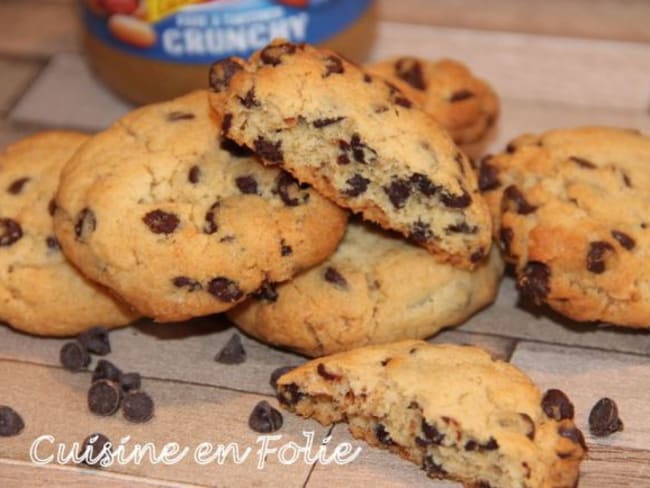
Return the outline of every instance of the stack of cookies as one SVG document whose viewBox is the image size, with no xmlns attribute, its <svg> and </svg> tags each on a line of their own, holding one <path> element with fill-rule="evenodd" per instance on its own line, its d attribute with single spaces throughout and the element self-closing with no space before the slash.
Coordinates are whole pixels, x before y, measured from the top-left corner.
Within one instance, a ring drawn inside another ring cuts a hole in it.
<svg viewBox="0 0 650 488">
<path fill-rule="evenodd" d="M 209 75 L 210 89 L 132 111 L 106 130 L 91 137 L 69 132 L 44 133 L 18 142 L 0 155 L 0 178 L 6 190 L 0 197 L 0 318 L 18 329 L 40 335 L 72 335 L 95 325 L 122 326 L 142 316 L 166 323 L 223 312 L 243 331 L 267 343 L 318 358 L 278 379 L 278 398 L 287 408 L 325 423 L 347 420 L 354 435 L 420 464 L 432 477 L 449 477 L 477 487 L 573 487 L 586 449 L 568 398 L 556 390 L 543 395 L 523 373 L 475 348 L 431 345 L 417 341 L 464 320 L 494 300 L 506 260 L 513 263 L 521 293 L 576 320 L 600 320 L 626 326 L 648 327 L 650 277 L 643 275 L 650 182 L 642 164 L 650 161 L 650 140 L 635 132 L 601 128 L 567 130 L 517 138 L 501 155 L 484 158 L 477 167 L 455 144 L 479 140 L 498 116 L 498 99 L 489 86 L 453 60 L 433 62 L 404 56 L 361 68 L 331 51 L 276 40 L 247 60 L 231 58 L 214 63 Z"/>
</svg>

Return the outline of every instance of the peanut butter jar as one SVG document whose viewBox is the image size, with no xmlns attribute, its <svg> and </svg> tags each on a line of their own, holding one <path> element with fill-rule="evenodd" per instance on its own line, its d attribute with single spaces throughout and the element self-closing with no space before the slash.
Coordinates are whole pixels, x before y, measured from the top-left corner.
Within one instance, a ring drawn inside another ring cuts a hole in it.
<svg viewBox="0 0 650 488">
<path fill-rule="evenodd" d="M 366 59 L 375 35 L 375 10 L 372 0 L 81 0 L 81 11 L 84 27 L 84 42 L 87 58 L 94 73 L 119 95 L 132 102 L 142 104 L 169 99 L 197 88 L 206 88 L 209 68 L 214 61 L 229 56 L 247 57 L 254 51 L 263 47 L 274 38 L 282 37 L 294 42 L 305 42 L 322 45 L 336 50 L 350 59 L 361 62 Z"/>
</svg>

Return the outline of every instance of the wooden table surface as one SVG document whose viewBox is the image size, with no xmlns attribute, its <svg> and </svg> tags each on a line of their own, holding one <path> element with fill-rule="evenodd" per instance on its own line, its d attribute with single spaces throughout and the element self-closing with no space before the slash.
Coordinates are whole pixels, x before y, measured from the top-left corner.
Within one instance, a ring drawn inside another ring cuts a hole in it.
<svg viewBox="0 0 650 488">
<path fill-rule="evenodd" d="M 264 469 L 257 469 L 257 435 L 247 428 L 248 412 L 262 398 L 275 404 L 267 378 L 274 367 L 301 362 L 305 359 L 244 338 L 248 359 L 242 366 L 217 365 L 212 358 L 234 331 L 221 317 L 210 317 L 183 324 L 157 325 L 145 322 L 111 333 L 113 351 L 108 358 L 124 370 L 141 372 L 145 389 L 156 401 L 156 416 L 148 425 L 129 424 L 119 416 L 99 419 L 88 412 L 85 400 L 91 374 L 64 372 L 57 358 L 63 340 L 34 338 L 0 325 L 0 404 L 9 404 L 21 413 L 27 426 L 21 436 L 0 439 L 0 487 L 49 486 L 137 487 L 142 486 L 294 487 L 327 488 L 368 482 L 379 488 L 415 486 L 452 488 L 458 484 L 431 481 L 416 466 L 351 439 L 344 424 L 329 428 L 285 414 L 278 447 L 292 441 L 305 445 L 304 431 L 313 432 L 315 445 L 331 434 L 330 447 L 346 441 L 363 448 L 360 457 L 348 465 L 295 463 L 282 465 L 274 455 L 268 456 Z M 523 132 L 590 124 L 632 127 L 650 134 L 650 47 L 648 43 L 649 1 L 547 2 L 557 16 L 568 3 L 581 38 L 431 26 L 425 23 L 451 19 L 466 19 L 462 26 L 565 34 L 571 31 L 571 21 L 554 22 L 548 11 L 529 21 L 512 20 L 516 0 L 498 0 L 500 10 L 487 17 L 462 15 L 457 2 L 440 1 L 440 9 L 418 17 L 410 7 L 426 10 L 434 1 L 401 0 L 402 9 L 385 0 L 372 58 L 404 53 L 435 58 L 446 56 L 464 60 L 473 70 L 491 82 L 502 98 L 502 117 L 486 142 L 465 148 L 473 157 L 499 150 L 510 139 Z M 590 454 L 582 469 L 581 488 L 650 487 L 650 333 L 577 324 L 544 314 L 535 315 L 519 307 L 512 279 L 504 279 L 497 302 L 456 329 L 443 332 L 431 341 L 479 344 L 522 368 L 544 389 L 557 386 L 568 393 L 576 405 L 578 426 L 586 433 Z M 98 131 L 129 109 L 90 77 L 76 43 L 78 28 L 72 0 L 5 0 L 0 3 L 0 146 L 43 128 L 62 127 Z M 53 464 L 38 466 L 30 461 L 29 449 L 36 438 L 47 433 L 68 447 L 96 430 L 127 446 L 151 442 L 159 449 L 171 441 L 193 448 L 202 442 L 252 447 L 252 454 L 243 462 L 197 464 L 191 456 L 176 464 L 129 463 L 100 470 Z M 616 399 L 626 430 L 603 440 L 589 436 L 586 421 L 591 406 L 604 395 Z M 590 19 L 586 26 L 577 15 L 580 10 Z M 607 36 L 627 41 L 595 39 Z"/>
</svg>

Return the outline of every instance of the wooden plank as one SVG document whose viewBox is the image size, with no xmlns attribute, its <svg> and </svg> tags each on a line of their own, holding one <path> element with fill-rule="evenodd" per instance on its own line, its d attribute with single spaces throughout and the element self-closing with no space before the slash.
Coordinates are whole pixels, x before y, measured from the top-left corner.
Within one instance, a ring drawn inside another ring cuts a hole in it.
<svg viewBox="0 0 650 488">
<path fill-rule="evenodd" d="M 511 362 L 520 367 L 537 383 L 541 390 L 552 388 L 559 388 L 567 394 L 575 405 L 576 423 L 585 435 L 588 445 L 606 448 L 611 447 L 644 450 L 649 448 L 650 427 L 650 361 L 644 357 L 569 347 L 520 342 L 515 349 Z M 602 397 L 610 397 L 617 403 L 620 415 L 625 427 L 624 431 L 604 438 L 598 438 L 591 435 L 588 428 L 588 416 L 593 405 Z"/>
<path fill-rule="evenodd" d="M 261 440 L 247 425 L 249 414 L 258 401 L 265 399 L 277 406 L 276 401 L 268 397 L 229 391 L 216 388 L 145 379 L 143 389 L 150 393 L 156 404 L 155 417 L 147 424 L 129 424 L 119 413 L 112 417 L 96 417 L 87 410 L 86 391 L 90 382 L 89 373 L 74 374 L 55 368 L 4 361 L 0 361 L 0 403 L 12 405 L 22 416 L 26 425 L 21 435 L 4 439 L 0 445 L 0 458 L 30 462 L 29 452 L 34 441 L 43 435 L 54 435 L 54 444 L 47 442 L 41 444 L 37 451 L 38 458 L 46 458 L 63 444 L 67 453 L 74 442 L 80 442 L 92 432 L 101 432 L 114 442 L 125 446 L 127 456 L 137 444 L 153 443 L 159 454 L 167 443 L 176 442 L 182 448 L 189 447 L 188 455 L 175 464 L 152 464 L 147 457 L 139 465 L 134 462 L 110 466 L 106 471 L 140 477 L 206 485 L 217 484 L 221 487 L 262 486 L 272 479 L 275 486 L 297 487 L 303 484 L 311 468 L 302 458 L 293 463 L 282 464 L 274 453 L 268 455 L 263 469 L 258 469 Z M 314 433 L 313 456 L 327 430 L 316 423 L 285 414 L 283 428 L 277 432 L 281 437 L 271 441 L 271 446 L 279 448 L 291 441 L 305 447 L 306 441 L 303 431 Z M 222 465 L 214 461 L 202 466 L 196 463 L 193 455 L 197 447 L 205 441 L 213 445 L 235 443 L 242 453 L 249 447 L 251 451 L 241 464 L 236 464 L 230 454 Z"/>
<path fill-rule="evenodd" d="M 32 80 L 40 70 L 42 66 L 39 62 L 2 57 L 0 60 L 0 73 L 2 73 L 2 77 L 0 77 L 0 114 L 4 113 L 11 109 L 16 102 L 26 89 Z"/>
<path fill-rule="evenodd" d="M 476 31 L 387 22 L 381 22 L 372 54 L 373 59 L 396 55 L 413 55 L 431 58 L 450 57 L 464 61 L 475 73 L 489 81 L 503 98 L 544 102 L 557 102 L 575 105 L 637 110 L 646 110 L 649 101 L 650 61 L 647 44 L 610 41 L 575 39 L 502 32 Z"/>
<path fill-rule="evenodd" d="M 646 0 L 547 0 L 543 2 L 536 2 L 516 0 L 491 0 L 489 4 L 482 0 L 436 0 L 434 4 L 431 0 L 379 0 L 379 17 L 385 20 L 418 24 L 439 25 L 454 27 L 508 31 L 632 41 L 650 41 L 650 31 L 647 26 L 650 15 L 650 3 Z"/>
<path fill-rule="evenodd" d="M 582 465 L 580 487 L 585 488 L 615 487 L 626 488 L 650 487 L 650 451 L 646 451 L 603 446 L 592 445 L 589 457 Z"/>
<path fill-rule="evenodd" d="M 650 335 L 647 331 L 609 327 L 601 327 L 591 324 L 580 324 L 543 311 L 536 315 L 518 305 L 518 296 L 513 279 L 508 277 L 503 280 L 497 300 L 494 304 L 473 317 L 465 324 L 455 330 L 470 332 L 474 332 L 546 342 L 587 347 L 638 354 L 650 355 Z"/>
</svg>

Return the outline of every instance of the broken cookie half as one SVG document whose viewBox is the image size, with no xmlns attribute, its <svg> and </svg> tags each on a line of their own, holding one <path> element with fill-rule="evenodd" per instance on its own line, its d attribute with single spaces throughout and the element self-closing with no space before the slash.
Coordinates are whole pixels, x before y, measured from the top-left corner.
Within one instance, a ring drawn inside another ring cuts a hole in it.
<svg viewBox="0 0 650 488">
<path fill-rule="evenodd" d="M 524 373 L 508 363 L 492 359 L 488 353 L 476 347 L 449 345 L 434 345 L 419 341 L 404 341 L 387 345 L 371 346 L 314 360 L 283 375 L 277 381 L 278 398 L 284 407 L 300 415 L 313 418 L 324 424 L 348 421 L 351 434 L 375 446 L 385 448 L 421 466 L 431 477 L 453 479 L 464 483 L 466 487 L 519 488 L 572 488 L 578 484 L 580 462 L 587 452 L 584 438 L 573 422 L 573 409 L 566 395 L 555 389 L 553 395 L 543 395 Z"/>
</svg>

